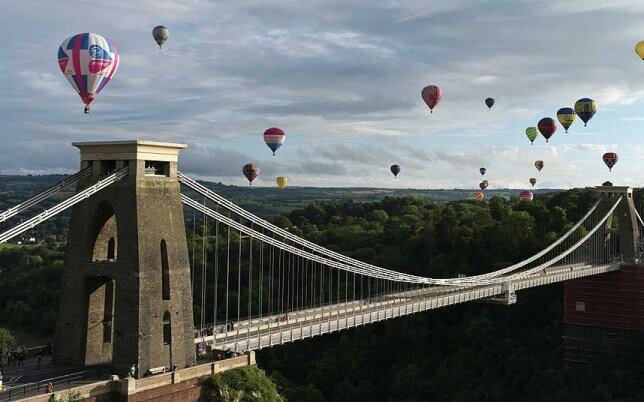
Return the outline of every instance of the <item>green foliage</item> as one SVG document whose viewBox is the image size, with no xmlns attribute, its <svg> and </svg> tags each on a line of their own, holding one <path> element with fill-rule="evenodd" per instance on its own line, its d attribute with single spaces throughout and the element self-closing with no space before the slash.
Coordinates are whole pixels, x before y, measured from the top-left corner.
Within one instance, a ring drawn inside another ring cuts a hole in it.
<svg viewBox="0 0 644 402">
<path fill-rule="evenodd" d="M 270 374 L 287 400 L 340 401 L 416 401 L 439 400 L 462 401 L 538 401 L 640 400 L 644 394 L 644 355 L 640 349 L 627 354 L 629 359 L 610 357 L 593 366 L 567 370 L 563 363 L 562 288 L 561 284 L 521 292 L 516 305 L 506 307 L 477 304 L 460 305 L 374 324 L 258 352 L 258 361 Z M 294 223 L 302 216 L 316 223 L 316 230 L 305 234 L 310 240 L 362 260 L 390 268 L 432 277 L 453 277 L 460 273 L 472 275 L 488 272 L 532 255 L 561 235 L 590 208 L 598 196 L 594 190 L 573 190 L 539 196 L 531 203 L 494 197 L 488 202 L 461 201 L 438 204 L 422 198 L 388 198 L 376 203 L 322 203 L 286 214 Z M 316 210 L 317 218 L 309 213 Z"/>
<path fill-rule="evenodd" d="M 15 344 L 16 343 L 14 338 L 8 330 L 4 328 L 0 327 L 0 352 L 6 352 L 13 349 L 13 348 Z"/>
<path fill-rule="evenodd" d="M 237 402 L 279 402 L 285 400 L 278 394 L 276 386 L 266 375 L 263 370 L 257 368 L 252 366 L 247 366 L 240 368 L 229 370 L 211 377 L 207 380 L 206 384 L 209 390 L 208 397 L 208 401 Z"/>
<path fill-rule="evenodd" d="M 23 329 L 33 333 L 42 334 L 53 334 L 56 313 L 58 306 L 58 299 L 61 270 L 63 261 L 64 251 L 63 246 L 48 246 L 44 244 L 40 246 L 4 249 L 0 250 L 0 324 L 10 328 Z"/>
</svg>

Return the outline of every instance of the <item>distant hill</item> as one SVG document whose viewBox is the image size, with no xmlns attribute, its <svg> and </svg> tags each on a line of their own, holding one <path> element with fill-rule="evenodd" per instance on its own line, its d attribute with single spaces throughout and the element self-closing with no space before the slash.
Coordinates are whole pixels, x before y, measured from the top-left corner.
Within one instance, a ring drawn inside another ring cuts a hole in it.
<svg viewBox="0 0 644 402">
<path fill-rule="evenodd" d="M 244 208 L 266 218 L 271 218 L 315 202 L 332 202 L 353 200 L 357 202 L 368 202 L 379 201 L 386 197 L 403 197 L 410 196 L 425 197 L 438 202 L 443 202 L 464 199 L 471 199 L 479 189 L 393 189 L 360 187 L 350 188 L 298 187 L 288 187 L 283 190 L 274 187 L 238 186 L 202 181 L 207 187 Z M 20 202 L 56 183 L 67 176 L 61 175 L 5 175 L 0 177 L 0 209 L 3 210 Z M 521 190 L 515 189 L 489 189 L 485 191 L 486 197 L 498 196 L 506 198 L 516 197 Z M 73 193 L 75 187 L 70 186 L 52 200 L 59 200 Z M 536 189 L 534 193 L 557 192 L 563 190 L 551 189 Z"/>
</svg>

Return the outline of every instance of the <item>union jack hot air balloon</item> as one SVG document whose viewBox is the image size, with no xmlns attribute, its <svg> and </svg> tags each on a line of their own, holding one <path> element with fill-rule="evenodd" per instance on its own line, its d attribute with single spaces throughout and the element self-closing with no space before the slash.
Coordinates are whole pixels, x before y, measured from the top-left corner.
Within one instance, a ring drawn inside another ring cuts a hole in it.
<svg viewBox="0 0 644 402">
<path fill-rule="evenodd" d="M 274 157 L 277 149 L 281 147 L 285 140 L 285 133 L 281 128 L 273 127 L 266 130 L 263 135 L 264 140 L 267 145 L 272 151 Z"/>
<path fill-rule="evenodd" d="M 79 95 L 85 106 L 84 113 L 89 114 L 89 105 L 114 76 L 119 64 L 119 55 L 113 42 L 103 36 L 93 33 L 81 33 L 70 37 L 63 41 L 58 50 L 58 61 L 60 69 L 72 87 Z"/>
<path fill-rule="evenodd" d="M 252 181 L 260 174 L 260 168 L 257 164 L 253 163 L 249 163 L 245 165 L 244 165 L 242 169 L 242 172 L 249 182 L 250 185 L 252 185 Z"/>
<path fill-rule="evenodd" d="M 613 166 L 617 163 L 618 159 L 618 155 L 616 153 L 612 152 L 608 152 L 603 155 L 603 160 L 605 164 L 609 167 L 609 171 L 611 171 Z"/>
</svg>

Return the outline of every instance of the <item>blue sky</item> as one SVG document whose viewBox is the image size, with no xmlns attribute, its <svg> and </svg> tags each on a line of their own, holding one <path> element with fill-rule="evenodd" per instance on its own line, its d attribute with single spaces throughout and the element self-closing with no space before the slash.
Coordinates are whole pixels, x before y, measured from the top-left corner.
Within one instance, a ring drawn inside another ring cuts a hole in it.
<svg viewBox="0 0 644 402">
<path fill-rule="evenodd" d="M 424 0 L 342 1 L 251 0 L 243 1 L 159 0 L 96 1 L 2 0 L 0 63 L 0 133 L 4 139 L 0 173 L 73 172 L 78 166 L 78 153 L 69 142 L 80 140 L 144 139 L 187 143 L 190 147 L 181 155 L 181 169 L 188 174 L 231 184 L 245 184 L 240 169 L 245 162 L 257 162 L 263 170 L 256 184 L 273 186 L 276 175 L 287 175 L 291 185 L 439 188 L 475 188 L 480 181 L 479 166 L 486 166 L 490 188 L 527 188 L 529 177 L 538 177 L 538 187 L 572 187 L 597 185 L 609 179 L 615 184 L 640 186 L 644 162 L 644 63 L 634 54 L 634 43 L 644 39 L 644 2 L 633 0 L 506 1 Z M 114 40 L 119 50 L 121 64 L 113 80 L 93 104 L 89 117 L 82 114 L 82 104 L 57 67 L 56 51 L 66 37 L 89 30 Z M 541 136 L 531 147 L 523 130 L 584 96 L 595 99 L 599 110 L 586 128 L 578 118 L 566 135 L 560 127 L 547 145 Z M 285 144 L 274 158 L 260 136 L 270 126 L 282 127 L 288 135 Z M 432 83 L 443 88 L 443 99 L 431 116 L 420 97 L 421 88 Z M 170 39 L 160 52 L 150 35 L 153 27 L 161 24 L 170 28 Z M 618 152 L 620 160 L 610 174 L 600 158 L 608 151 Z M 388 169 L 393 162 L 402 165 L 402 172 L 395 181 Z M 546 167 L 539 175 L 532 165 L 535 159 L 544 159 Z M 493 96 L 497 103 L 490 112 L 482 100 Z"/>
</svg>

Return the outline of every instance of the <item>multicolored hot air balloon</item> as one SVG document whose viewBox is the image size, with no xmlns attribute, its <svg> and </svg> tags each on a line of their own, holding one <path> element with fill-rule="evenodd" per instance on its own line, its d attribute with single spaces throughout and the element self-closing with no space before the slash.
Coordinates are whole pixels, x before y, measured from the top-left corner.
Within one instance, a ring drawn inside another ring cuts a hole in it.
<svg viewBox="0 0 644 402">
<path fill-rule="evenodd" d="M 522 191 L 519 195 L 519 200 L 521 200 L 532 201 L 534 196 L 533 197 L 533 193 L 529 191 Z"/>
<path fill-rule="evenodd" d="M 549 117 L 543 117 L 538 123 L 538 129 L 545 139 L 548 143 L 549 138 L 554 134 L 557 128 L 555 121 Z"/>
<path fill-rule="evenodd" d="M 535 161 L 534 165 L 540 173 L 544 166 L 544 162 L 542 160 L 538 160 L 536 161 Z"/>
<path fill-rule="evenodd" d="M 481 175 L 485 175 L 485 174 L 487 170 L 485 167 L 481 167 L 479 170 L 479 171 Z"/>
<path fill-rule="evenodd" d="M 485 103 L 488 108 L 491 109 L 491 107 L 495 104 L 495 100 L 492 98 L 490 97 L 485 99 Z"/>
<path fill-rule="evenodd" d="M 423 88 L 421 92 L 421 96 L 424 101 L 430 109 L 430 113 L 433 113 L 433 108 L 438 104 L 442 97 L 442 91 L 438 86 L 434 85 L 430 85 Z"/>
<path fill-rule="evenodd" d="M 277 187 L 278 186 L 280 190 L 283 190 L 286 186 L 288 181 L 287 177 L 281 176 L 280 176 L 276 178 Z"/>
<path fill-rule="evenodd" d="M 245 165 L 244 164 L 242 171 L 244 175 L 248 180 L 250 185 L 252 185 L 252 181 L 257 177 L 259 176 L 260 172 L 260 168 L 257 164 L 253 163 L 249 163 Z"/>
<path fill-rule="evenodd" d="M 401 169 L 399 165 L 395 164 L 390 166 L 390 171 L 394 174 L 395 178 L 396 178 L 399 173 L 400 173 Z"/>
<path fill-rule="evenodd" d="M 168 39 L 169 35 L 169 31 L 166 27 L 162 26 L 157 26 L 153 29 L 152 34 L 154 39 L 158 45 L 160 50 L 165 41 Z"/>
<path fill-rule="evenodd" d="M 479 186 L 481 190 L 485 190 L 489 185 L 490 184 L 486 181 L 484 181 L 480 183 Z"/>
<path fill-rule="evenodd" d="M 526 127 L 525 133 L 529 140 L 531 141 L 531 145 L 533 145 L 534 140 L 537 138 L 538 134 L 536 127 L 528 127 L 527 129 Z"/>
<path fill-rule="evenodd" d="M 635 50 L 638 56 L 643 60 L 644 60 L 644 41 L 641 41 L 637 43 L 635 47 Z"/>
<path fill-rule="evenodd" d="M 564 128 L 566 133 L 571 124 L 574 122 L 576 115 L 574 109 L 567 107 L 557 110 L 557 118 L 560 123 Z"/>
<path fill-rule="evenodd" d="M 480 201 L 484 200 L 485 197 L 483 193 L 479 192 L 475 194 L 475 197 L 474 195 L 475 200 Z"/>
<path fill-rule="evenodd" d="M 582 98 L 577 101 L 574 106 L 574 109 L 576 113 L 581 119 L 586 127 L 587 123 L 593 116 L 596 112 L 597 107 L 595 102 L 589 98 Z"/>
<path fill-rule="evenodd" d="M 96 33 L 82 33 L 70 37 L 63 41 L 58 50 L 58 61 L 60 69 L 72 87 L 79 95 L 86 106 L 84 111 L 87 115 L 90 111 L 89 105 L 101 91 L 111 80 L 119 65 L 119 55 L 113 42 Z"/>
<path fill-rule="evenodd" d="M 617 154 L 613 152 L 608 152 L 610 153 L 605 153 L 603 156 L 603 160 L 605 164 L 609 167 L 609 171 L 611 171 L 613 166 L 617 163 L 618 159 L 618 155 Z"/>
<path fill-rule="evenodd" d="M 537 179 L 535 178 L 530 178 L 529 181 L 531 184 L 533 188 L 537 182 Z"/>
<path fill-rule="evenodd" d="M 275 127 L 271 127 L 264 132 L 263 136 L 264 140 L 267 145 L 272 151 L 274 156 L 277 149 L 279 149 L 283 144 L 285 140 L 285 134 L 283 130 L 279 128 Z"/>
</svg>

